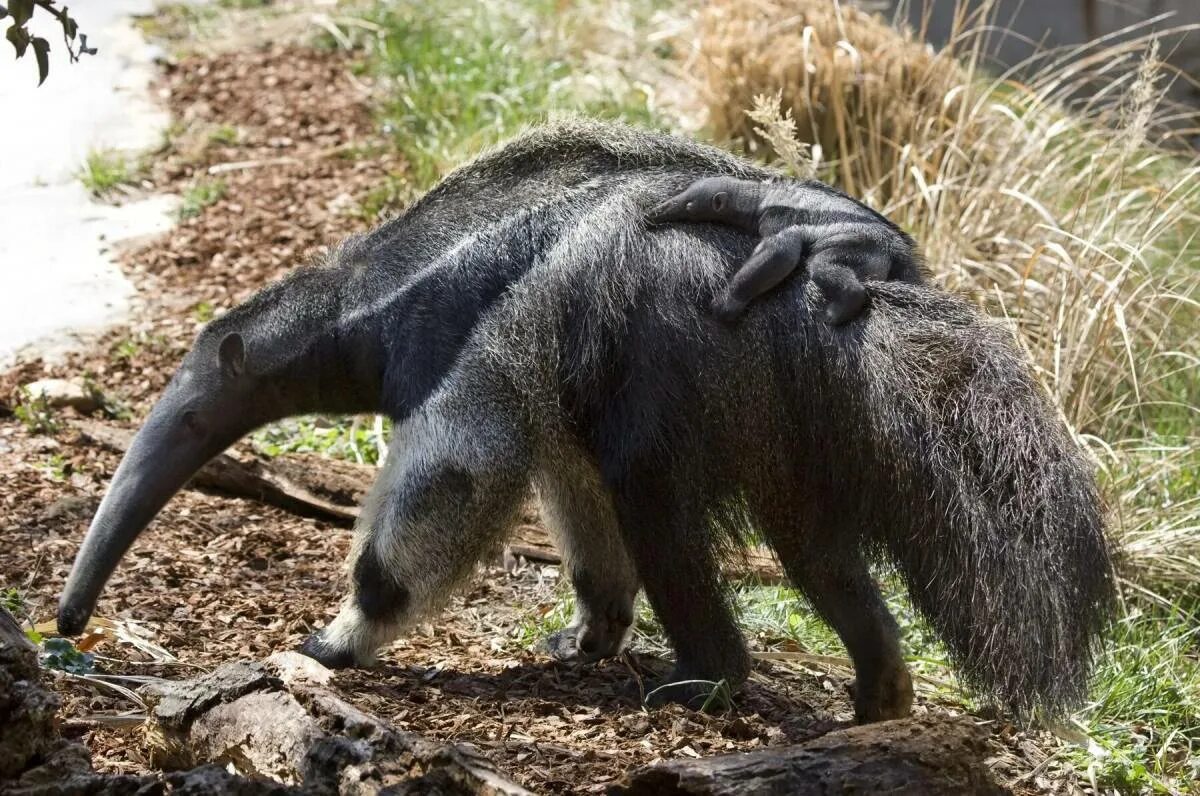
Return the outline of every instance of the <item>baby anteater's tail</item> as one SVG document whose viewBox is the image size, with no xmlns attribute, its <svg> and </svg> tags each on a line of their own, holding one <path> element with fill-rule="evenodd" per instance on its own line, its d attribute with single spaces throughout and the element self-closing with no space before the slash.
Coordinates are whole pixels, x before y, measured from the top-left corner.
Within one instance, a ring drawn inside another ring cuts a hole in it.
<svg viewBox="0 0 1200 796">
<path fill-rule="evenodd" d="M 877 472 L 867 477 L 890 495 L 869 509 L 870 536 L 899 569 L 914 602 L 948 646 L 965 680 L 1022 715 L 1037 706 L 1056 714 L 1084 699 L 1096 640 L 1112 609 L 1113 584 L 1102 510 L 1092 468 L 1004 328 L 986 319 L 967 302 L 938 291 L 887 282 L 872 286 L 873 306 L 858 345 L 834 345 L 841 375 L 857 383 L 858 418 L 869 426 Z"/>
</svg>

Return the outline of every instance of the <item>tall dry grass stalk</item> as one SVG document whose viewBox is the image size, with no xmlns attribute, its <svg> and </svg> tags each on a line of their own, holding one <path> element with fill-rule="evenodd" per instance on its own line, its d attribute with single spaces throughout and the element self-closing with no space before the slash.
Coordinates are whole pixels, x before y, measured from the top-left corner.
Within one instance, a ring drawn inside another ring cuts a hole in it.
<svg viewBox="0 0 1200 796">
<path fill-rule="evenodd" d="M 952 45 L 937 53 L 914 34 L 832 0 L 713 0 L 699 14 L 691 60 L 714 134 L 765 154 L 777 153 L 795 169 L 810 169 L 892 217 L 921 241 L 934 276 L 949 289 L 973 295 L 993 313 L 1009 320 L 1045 385 L 1104 471 L 1130 585 L 1169 594 L 1200 583 L 1200 366 L 1200 161 L 1163 145 L 1160 106 L 1165 80 L 1154 38 L 1133 32 L 1124 40 L 1038 55 L 1022 73 L 1033 77 L 989 77 L 983 66 L 990 48 L 987 9 L 974 16 L 960 10 Z M 799 145 L 808 145 L 806 162 L 796 164 Z M 1077 100 L 1086 86 L 1090 100 Z"/>
</svg>

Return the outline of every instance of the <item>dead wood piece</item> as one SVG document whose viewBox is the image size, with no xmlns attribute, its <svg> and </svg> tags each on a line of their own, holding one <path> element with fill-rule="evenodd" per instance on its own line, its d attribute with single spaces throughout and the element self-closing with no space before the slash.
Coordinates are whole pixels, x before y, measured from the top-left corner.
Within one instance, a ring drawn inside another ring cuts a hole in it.
<svg viewBox="0 0 1200 796">
<path fill-rule="evenodd" d="M 854 793 L 923 794 L 1002 794 L 1008 792 L 996 784 L 984 762 L 986 732 L 968 719 L 953 720 L 922 718 L 885 722 L 832 732 L 803 744 L 693 760 L 676 760 L 647 766 L 628 776 L 613 792 L 627 794 L 681 794 L 711 796 L 754 794 L 793 794 L 797 796 Z"/>
<path fill-rule="evenodd" d="M 404 792 L 437 792 L 451 794 L 524 794 L 528 792 L 503 777 L 492 764 L 469 746 L 443 744 L 398 730 L 383 720 L 356 709 L 317 683 L 328 678 L 313 661 L 300 668 L 287 656 L 274 656 L 265 664 L 230 662 L 195 680 L 149 686 L 144 691 L 153 714 L 148 736 L 152 739 L 154 763 L 169 768 L 184 768 L 203 763 L 230 764 L 244 776 L 298 786 L 310 791 L 358 794 L 376 793 L 386 788 Z"/>
<path fill-rule="evenodd" d="M 38 681 L 38 664 L 36 648 L 26 637 L 20 626 L 6 610 L 0 608 L 0 779 L 16 776 L 27 768 L 30 763 L 48 751 L 56 739 L 54 719 L 59 706 L 59 698 L 41 687 Z"/>
</svg>

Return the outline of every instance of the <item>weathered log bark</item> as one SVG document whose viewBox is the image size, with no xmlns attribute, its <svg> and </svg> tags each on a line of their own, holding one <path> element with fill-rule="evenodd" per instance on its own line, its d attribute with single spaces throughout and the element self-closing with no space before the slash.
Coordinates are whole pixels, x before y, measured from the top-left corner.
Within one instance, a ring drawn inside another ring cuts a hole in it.
<svg viewBox="0 0 1200 796">
<path fill-rule="evenodd" d="M 19 625 L 7 611 L 0 607 L 0 780 L 16 776 L 25 770 L 31 761 L 46 753 L 53 744 L 55 737 L 54 721 L 59 705 L 58 697 L 40 687 L 38 680 L 38 664 L 36 648 L 25 636 Z"/>
<path fill-rule="evenodd" d="M 148 733 L 154 749 L 153 762 L 165 768 L 187 768 L 203 761 L 234 765 L 240 774 L 301 787 L 312 793 L 367 794 L 382 792 L 515 795 L 529 792 L 502 776 L 491 763 L 468 746 L 444 744 L 398 730 L 382 720 L 358 710 L 322 686 L 332 674 L 315 661 L 291 652 L 274 655 L 263 664 L 240 662 L 226 664 L 199 678 L 145 689 L 153 714 Z"/>
<path fill-rule="evenodd" d="M 643 794 L 686 794 L 690 796 L 741 796 L 745 794 L 787 794 L 797 796 L 813 796 L 852 793 L 918 794 L 1001 794 L 1009 792 L 997 785 L 984 762 L 986 732 L 967 718 L 950 721 L 940 718 L 899 720 L 834 731 L 804 744 L 767 749 L 756 752 L 660 763 L 642 768 L 629 776 L 611 792 L 637 796 Z"/>
</svg>

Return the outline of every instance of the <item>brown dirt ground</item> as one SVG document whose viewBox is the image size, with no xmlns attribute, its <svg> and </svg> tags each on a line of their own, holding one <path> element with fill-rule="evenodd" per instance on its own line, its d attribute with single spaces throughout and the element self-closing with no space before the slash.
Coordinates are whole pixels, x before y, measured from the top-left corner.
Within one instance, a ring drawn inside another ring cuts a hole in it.
<svg viewBox="0 0 1200 796">
<path fill-rule="evenodd" d="M 64 411 L 54 433 L 33 433 L 12 414 L 18 385 L 43 376 L 89 374 L 118 416 L 141 417 L 200 326 L 199 305 L 229 306 L 347 233 L 366 226 L 357 207 L 387 174 L 404 172 L 373 128 L 367 88 L 351 75 L 347 55 L 276 45 L 257 51 L 187 58 L 167 70 L 162 83 L 178 124 L 173 139 L 156 158 L 147 177 L 154 190 L 182 193 L 214 165 L 252 164 L 224 171 L 225 196 L 160 239 L 127 249 L 123 260 L 142 297 L 134 321 L 63 364 L 25 363 L 0 376 L 0 533 L 0 586 L 21 588 L 33 620 L 48 620 L 76 549 L 118 457 L 80 439 Z M 636 696 L 641 672 L 663 670 L 666 662 L 645 651 L 594 666 L 562 665 L 530 649 L 522 629 L 552 610 L 559 592 L 557 568 L 523 563 L 515 568 L 487 567 L 447 609 L 386 651 L 377 670 L 340 673 L 334 682 L 347 699 L 403 727 L 435 738 L 475 743 L 514 779 L 539 792 L 600 791 L 625 771 L 657 759 L 708 755 L 804 740 L 850 722 L 846 675 L 760 662 L 729 716 L 707 716 L 675 707 L 644 711 Z M 331 617 L 344 587 L 341 563 L 349 547 L 349 531 L 249 501 L 190 490 L 178 495 L 125 559 L 99 602 L 98 616 L 134 619 L 180 662 L 157 664 L 130 645 L 108 642 L 97 648 L 100 668 L 111 673 L 180 677 L 230 658 L 260 658 L 293 645 Z M 137 709 L 127 697 L 60 675 L 55 681 L 69 732 L 82 736 L 103 770 L 139 772 L 152 769 L 138 730 L 97 723 L 94 717 Z M 1023 792 L 1071 792 L 1076 786 L 1049 764 L 1038 738 L 992 720 L 994 758 L 989 761 L 999 780 Z M 916 711 L 948 714 L 951 710 L 922 698 Z M 776 648 L 771 639 L 751 640 L 757 649 Z"/>
</svg>

